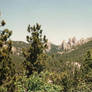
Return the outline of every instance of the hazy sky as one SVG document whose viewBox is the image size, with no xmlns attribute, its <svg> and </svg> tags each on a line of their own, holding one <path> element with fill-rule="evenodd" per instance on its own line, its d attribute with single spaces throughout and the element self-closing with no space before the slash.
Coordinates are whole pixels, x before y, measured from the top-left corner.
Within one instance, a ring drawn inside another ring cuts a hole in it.
<svg viewBox="0 0 92 92">
<path fill-rule="evenodd" d="M 26 31 L 28 24 L 34 25 L 37 22 L 41 24 L 42 26 L 43 31 L 44 29 L 44 34 L 46 34 L 48 39 L 53 43 L 60 44 L 62 40 L 65 40 L 69 38 L 70 37 L 76 36 L 77 39 L 79 39 L 82 37 L 92 37 L 92 0 L 0 0 L 0 10 L 2 13 L 2 19 L 5 19 L 7 23 L 7 25 L 6 27 L 12 30 L 13 30 L 12 40 L 20 40 L 25 41 L 26 39 L 27 31 Z"/>
</svg>

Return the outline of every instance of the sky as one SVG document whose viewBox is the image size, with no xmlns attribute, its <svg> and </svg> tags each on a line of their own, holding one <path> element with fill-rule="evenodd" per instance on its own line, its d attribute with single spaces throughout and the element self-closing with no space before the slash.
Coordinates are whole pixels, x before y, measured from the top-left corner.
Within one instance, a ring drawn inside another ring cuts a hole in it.
<svg viewBox="0 0 92 92">
<path fill-rule="evenodd" d="M 42 25 L 43 33 L 44 34 L 46 35 L 49 41 L 55 44 L 61 44 L 62 40 L 67 40 L 67 39 L 75 36 L 78 39 L 83 38 L 92 37 L 92 0 L 0 0 L 0 10 L 2 14 L 2 15 L 0 18 L 5 20 L 7 24 L 5 27 L 6 28 L 8 28 L 13 31 L 13 34 L 11 38 L 13 40 L 17 40 L 26 41 L 26 39 L 27 31 L 26 31 L 29 24 L 32 26 L 37 23 L 41 24 Z"/>
</svg>

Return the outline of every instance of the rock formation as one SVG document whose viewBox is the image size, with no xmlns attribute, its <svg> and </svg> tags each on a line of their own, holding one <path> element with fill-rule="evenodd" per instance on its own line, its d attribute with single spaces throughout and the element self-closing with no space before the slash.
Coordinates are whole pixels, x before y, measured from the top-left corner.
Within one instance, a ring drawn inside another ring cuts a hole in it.
<svg viewBox="0 0 92 92">
<path fill-rule="evenodd" d="M 16 54 L 17 50 L 16 47 L 13 46 L 12 49 L 12 53 L 15 54 Z"/>
<path fill-rule="evenodd" d="M 67 42 L 64 40 L 62 42 L 60 46 L 58 47 L 61 48 L 63 50 L 69 50 L 76 46 L 81 45 L 87 42 L 91 39 L 92 41 L 92 38 L 88 39 L 81 38 L 81 39 L 77 41 L 75 37 L 71 38 L 69 38 Z"/>
</svg>

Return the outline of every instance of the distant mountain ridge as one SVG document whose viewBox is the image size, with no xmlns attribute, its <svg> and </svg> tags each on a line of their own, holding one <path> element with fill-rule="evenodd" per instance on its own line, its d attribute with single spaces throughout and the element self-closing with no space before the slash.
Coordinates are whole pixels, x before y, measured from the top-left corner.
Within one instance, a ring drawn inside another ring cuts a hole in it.
<svg viewBox="0 0 92 92">
<path fill-rule="evenodd" d="M 61 44 L 62 45 L 56 45 L 50 42 L 47 43 L 48 46 L 47 53 L 54 53 L 63 54 L 63 51 L 67 51 L 65 52 L 69 51 L 67 52 L 72 51 L 77 47 L 80 46 L 90 41 L 92 41 L 92 38 L 91 37 L 86 39 L 82 38 L 79 40 L 77 40 L 74 36 L 73 38 L 69 38 L 68 41 L 63 40 Z M 22 54 L 22 50 L 23 48 L 27 48 L 29 46 L 28 43 L 21 41 L 13 41 L 13 49 L 12 47 L 13 53 L 17 53 L 15 54 L 20 55 Z"/>
<path fill-rule="evenodd" d="M 77 41 L 77 40 L 74 36 L 73 38 L 69 38 L 67 42 L 63 40 L 63 41 L 60 46 L 61 49 L 66 50 L 72 49 L 72 48 L 86 43 L 91 40 L 92 40 L 92 38 L 86 38 L 88 39 L 81 38 L 81 39 Z"/>
<path fill-rule="evenodd" d="M 73 46 L 72 47 L 72 48 L 67 50 L 63 49 L 62 48 L 61 46 L 63 45 L 56 45 L 49 42 L 48 45 L 47 53 L 50 57 L 54 57 L 52 59 L 48 61 L 49 67 L 51 67 L 54 62 L 57 66 L 60 66 L 60 62 L 62 61 L 66 62 L 64 61 L 68 62 L 67 61 L 71 62 L 69 61 L 75 62 L 79 62 L 83 61 L 84 58 L 86 53 L 88 53 L 86 52 L 92 49 L 92 38 L 87 38 L 86 40 L 85 38 L 85 43 L 79 45 Z M 22 65 L 22 64 L 25 59 L 25 57 L 23 55 L 22 49 L 24 48 L 28 48 L 29 44 L 28 46 L 28 43 L 21 41 L 13 41 L 13 45 L 12 50 L 13 53 L 11 57 L 13 62 L 14 62 L 16 67 L 17 67 L 17 72 L 19 71 L 23 71 L 21 70 L 23 66 Z M 53 65 L 53 69 L 55 68 Z M 50 64 L 51 62 L 51 66 Z"/>
<path fill-rule="evenodd" d="M 79 39 L 81 40 L 77 40 L 74 36 L 73 38 L 69 38 L 68 41 L 63 40 L 61 44 L 62 45 L 56 45 L 49 42 L 48 48 L 49 46 L 48 52 L 51 53 L 57 52 L 58 53 L 62 54 L 62 51 L 71 51 L 75 49 L 75 48 L 84 44 L 90 41 L 92 41 L 92 37 L 84 39 L 84 38 Z"/>
</svg>

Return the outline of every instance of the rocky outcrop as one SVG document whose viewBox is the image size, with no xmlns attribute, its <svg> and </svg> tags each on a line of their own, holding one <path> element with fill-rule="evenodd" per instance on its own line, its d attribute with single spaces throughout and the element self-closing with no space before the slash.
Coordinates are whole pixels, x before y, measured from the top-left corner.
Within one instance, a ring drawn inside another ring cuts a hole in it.
<svg viewBox="0 0 92 92">
<path fill-rule="evenodd" d="M 72 43 L 75 44 L 77 43 L 77 41 L 76 37 L 73 37 L 72 39 Z"/>
<path fill-rule="evenodd" d="M 64 39 L 61 45 L 61 49 L 67 50 L 67 44 Z"/>
<path fill-rule="evenodd" d="M 78 46 L 88 42 L 88 41 L 92 40 L 92 38 L 86 38 L 88 39 L 81 38 L 81 39 L 77 41 L 75 37 L 71 38 L 69 38 L 67 42 L 64 40 L 62 42 L 60 46 L 59 47 L 60 49 L 65 50 L 69 50 L 76 46 Z"/>
<path fill-rule="evenodd" d="M 60 48 L 64 50 L 68 50 L 72 48 L 72 45 L 73 47 L 76 43 L 76 38 L 74 37 L 72 38 L 68 38 L 70 39 L 66 42 L 67 41 L 63 40 L 61 46 L 60 44 Z"/>
<path fill-rule="evenodd" d="M 15 54 L 16 54 L 17 50 L 16 47 L 13 46 L 12 49 L 12 53 Z"/>
</svg>

